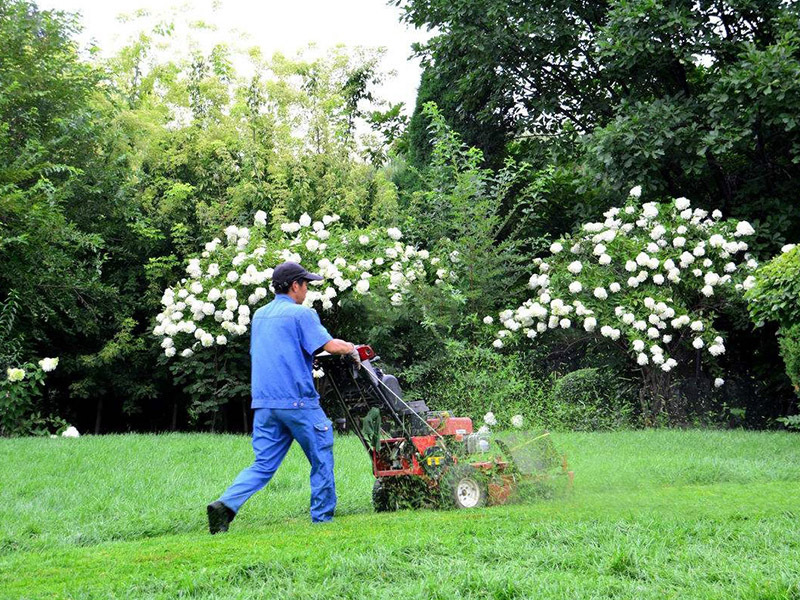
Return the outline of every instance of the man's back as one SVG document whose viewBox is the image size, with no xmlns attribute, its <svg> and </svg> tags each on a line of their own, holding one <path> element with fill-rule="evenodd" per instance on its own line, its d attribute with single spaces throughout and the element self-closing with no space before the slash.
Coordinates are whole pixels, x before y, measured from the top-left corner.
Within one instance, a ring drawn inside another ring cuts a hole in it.
<svg viewBox="0 0 800 600">
<path fill-rule="evenodd" d="M 272 302 L 256 311 L 253 317 L 251 335 L 252 383 L 252 408 L 315 408 L 319 406 L 319 396 L 315 388 L 311 372 L 314 352 L 333 338 L 322 325 L 315 311 L 298 304 L 287 295 L 278 294 Z"/>
</svg>

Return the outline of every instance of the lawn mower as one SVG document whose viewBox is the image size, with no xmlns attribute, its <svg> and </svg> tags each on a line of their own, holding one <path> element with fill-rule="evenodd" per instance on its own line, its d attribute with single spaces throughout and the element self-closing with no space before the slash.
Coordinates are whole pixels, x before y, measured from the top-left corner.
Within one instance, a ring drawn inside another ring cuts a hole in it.
<svg viewBox="0 0 800 600">
<path fill-rule="evenodd" d="M 375 511 L 387 511 L 402 508 L 442 507 L 466 509 L 507 503 L 523 488 L 540 495 L 550 489 L 548 485 L 563 475 L 569 488 L 574 475 L 567 468 L 566 458 L 557 454 L 547 431 L 531 436 L 493 436 L 487 431 L 474 432 L 471 418 L 454 416 L 446 411 L 430 411 L 423 400 L 405 402 L 398 380 L 375 365 L 380 359 L 369 345 L 361 345 L 357 347 L 361 362 L 360 369 L 348 358 L 323 352 L 315 357 L 315 369 L 322 369 L 324 375 L 317 379 L 322 406 L 339 431 L 355 433 L 370 456 L 375 479 L 372 496 Z"/>
</svg>

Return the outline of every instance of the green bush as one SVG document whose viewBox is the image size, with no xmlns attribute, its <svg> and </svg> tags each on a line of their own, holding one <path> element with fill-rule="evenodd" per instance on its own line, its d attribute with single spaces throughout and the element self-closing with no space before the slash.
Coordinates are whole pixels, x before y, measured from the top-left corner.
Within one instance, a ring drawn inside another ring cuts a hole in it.
<svg viewBox="0 0 800 600">
<path fill-rule="evenodd" d="M 755 273 L 755 285 L 745 294 L 752 319 L 758 327 L 767 321 L 777 321 L 782 328 L 787 328 L 800 321 L 800 247 L 796 247 L 775 257 L 770 261 L 762 265 Z"/>
<path fill-rule="evenodd" d="M 800 247 L 787 246 L 783 252 L 758 269 L 755 276 L 755 286 L 746 293 L 750 315 L 758 328 L 768 321 L 777 321 L 780 327 L 779 332 L 780 352 L 785 364 L 787 374 L 796 392 L 800 396 Z"/>
<path fill-rule="evenodd" d="M 633 422 L 633 404 L 630 391 L 618 381 L 616 376 L 602 377 L 597 369 L 589 368 L 574 371 L 560 378 L 545 368 L 549 347 L 540 346 L 525 352 L 506 354 L 482 347 L 475 347 L 460 341 L 450 340 L 438 348 L 435 356 L 405 369 L 401 373 L 406 400 L 424 400 L 432 410 L 448 410 L 457 415 L 473 417 L 476 429 L 483 424 L 483 415 L 492 411 L 497 419 L 497 428 L 511 428 L 511 416 L 523 414 L 525 428 L 572 429 L 580 430 L 613 429 L 631 426 Z"/>
<path fill-rule="evenodd" d="M 596 368 L 583 368 L 568 373 L 556 381 L 552 390 L 552 406 L 551 411 L 553 418 L 559 425 L 577 430 L 616 429 L 630 424 L 632 415 L 632 404 L 620 386 L 615 385 L 613 378 L 601 375 Z"/>
<path fill-rule="evenodd" d="M 476 429 L 483 424 L 483 416 L 490 411 L 495 414 L 499 428 L 511 428 L 511 417 L 521 413 L 525 419 L 525 427 L 542 426 L 553 427 L 548 421 L 550 392 L 553 379 L 537 372 L 533 367 L 539 363 L 533 353 L 501 354 L 489 348 L 474 346 L 457 340 L 448 340 L 436 350 L 436 354 L 403 370 L 401 374 L 406 399 L 424 400 L 431 410 L 447 410 L 456 415 L 473 417 Z"/>
<path fill-rule="evenodd" d="M 785 364 L 786 372 L 789 377 L 796 392 L 800 395 L 800 321 L 787 329 L 782 329 L 779 341 L 781 355 Z"/>
</svg>

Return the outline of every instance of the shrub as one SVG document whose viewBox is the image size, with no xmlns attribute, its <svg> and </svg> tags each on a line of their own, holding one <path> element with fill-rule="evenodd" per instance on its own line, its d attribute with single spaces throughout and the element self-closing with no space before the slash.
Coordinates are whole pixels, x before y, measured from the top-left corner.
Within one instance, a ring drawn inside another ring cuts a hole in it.
<svg viewBox="0 0 800 600">
<path fill-rule="evenodd" d="M 692 365 L 696 355 L 715 366 L 718 356 L 726 351 L 725 340 L 716 329 L 718 317 L 737 302 L 742 290 L 752 287 L 755 279 L 749 273 L 758 267 L 743 239 L 755 233 L 748 222 L 725 221 L 719 211 L 692 210 L 689 199 L 679 198 L 670 203 L 637 203 L 641 190 L 634 188 L 625 207 L 606 210 L 604 222 L 586 223 L 579 231 L 552 244 L 550 258 L 532 260 L 539 270 L 528 281 L 534 296 L 515 309 L 499 312 L 500 329 L 493 344 L 498 349 L 520 337 L 532 340 L 543 333 L 570 330 L 576 335 L 605 337 L 631 358 L 640 368 L 646 421 L 655 422 L 669 406 L 676 406 L 671 371 L 680 365 Z M 483 322 L 492 325 L 493 317 L 487 316 Z"/>
<path fill-rule="evenodd" d="M 596 368 L 584 368 L 568 373 L 556 381 L 552 391 L 552 412 L 554 419 L 559 425 L 569 428 L 579 430 L 615 429 L 630 423 L 632 414 L 632 405 L 627 399 L 626 394 L 613 383 L 613 379 L 603 375 Z"/>
<path fill-rule="evenodd" d="M 783 247 L 782 253 L 763 265 L 755 272 L 755 286 L 746 293 L 750 314 L 757 327 L 763 326 L 766 321 L 777 321 L 780 327 L 779 333 L 780 352 L 785 364 L 787 374 L 796 392 L 800 395 L 800 249 L 792 244 Z"/>
<path fill-rule="evenodd" d="M 800 321 L 787 329 L 782 329 L 779 340 L 781 355 L 784 361 L 787 375 L 788 375 L 796 392 L 800 395 Z"/>
<path fill-rule="evenodd" d="M 431 410 L 449 410 L 453 414 L 472 417 L 476 428 L 483 424 L 483 415 L 488 412 L 494 413 L 501 427 L 510 427 L 512 417 L 517 414 L 523 415 L 526 426 L 553 426 L 549 421 L 549 396 L 553 378 L 541 374 L 533 367 L 540 362 L 532 351 L 509 355 L 503 355 L 493 352 L 490 348 L 476 347 L 460 341 L 448 340 L 439 348 L 437 353 L 426 360 L 417 362 L 401 372 L 406 400 L 424 400 Z"/>
<path fill-rule="evenodd" d="M 46 435 L 53 429 L 60 429 L 66 427 L 66 423 L 57 417 L 41 415 L 36 409 L 44 384 L 45 374 L 55 369 L 60 361 L 56 358 L 46 358 L 39 361 L 37 365 L 28 362 L 18 367 L 7 367 L 5 379 L 0 379 L 0 436 Z"/>
<path fill-rule="evenodd" d="M 790 327 L 794 324 L 800 322 L 800 248 L 793 245 L 785 245 L 782 253 L 760 267 L 755 273 L 755 283 L 752 289 L 748 290 L 745 296 L 748 302 L 748 307 L 753 320 L 758 327 L 769 321 L 777 321 L 782 328 Z"/>
</svg>

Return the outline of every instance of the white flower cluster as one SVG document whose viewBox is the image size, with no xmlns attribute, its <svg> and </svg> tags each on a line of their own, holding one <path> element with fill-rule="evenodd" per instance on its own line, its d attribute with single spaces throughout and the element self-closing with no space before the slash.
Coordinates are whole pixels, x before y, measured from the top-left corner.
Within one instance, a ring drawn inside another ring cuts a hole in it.
<svg viewBox="0 0 800 600">
<path fill-rule="evenodd" d="M 12 382 L 16 382 L 21 381 L 25 378 L 26 374 L 24 370 L 20 368 L 7 368 L 7 377 L 8 381 Z"/>
<path fill-rule="evenodd" d="M 217 238 L 206 244 L 199 258 L 191 259 L 186 269 L 187 278 L 164 292 L 162 299 L 163 311 L 157 315 L 153 334 L 162 338 L 161 345 L 166 357 L 189 357 L 202 348 L 226 345 L 231 337 L 246 334 L 254 311 L 270 296 L 273 268 L 281 262 L 290 261 L 304 264 L 309 271 L 317 272 L 325 278 L 320 282 L 312 282 L 304 303 L 308 307 L 318 304 L 325 310 L 331 310 L 342 293 L 370 294 L 374 281 L 391 293 L 390 303 L 395 306 L 402 305 L 414 282 L 421 281 L 442 285 L 455 279 L 453 271 L 445 265 L 446 259 L 431 257 L 429 251 L 401 243 L 402 232 L 395 227 L 384 230 L 376 228 L 354 232 L 339 230 L 339 215 L 326 215 L 316 222 L 306 213 L 296 221 L 279 225 L 280 233 L 265 231 L 267 214 L 259 210 L 255 215 L 255 228 L 230 226 L 225 229 L 224 241 Z M 450 253 L 450 262 L 458 262 L 458 253 Z"/>
<path fill-rule="evenodd" d="M 713 330 L 713 314 L 720 295 L 730 296 L 753 287 L 755 280 L 750 273 L 758 267 L 743 238 L 756 233 L 746 221 L 721 221 L 722 214 L 692 207 L 685 197 L 664 205 L 653 202 L 636 205 L 642 189 L 637 187 L 630 191 L 631 201 L 623 208 L 612 208 L 604 213 L 605 221 L 585 224 L 579 233 L 554 242 L 550 248 L 551 258 L 533 260 L 537 271 L 530 278 L 527 285 L 536 294 L 516 309 L 501 311 L 494 347 L 501 348 L 518 332 L 531 339 L 549 330 L 579 327 L 614 341 L 623 341 L 637 364 L 668 372 L 679 364 L 671 355 L 678 345 L 688 344 L 715 357 L 725 353 L 724 339 Z M 490 326 L 495 320 L 488 315 L 483 321 Z M 688 325 L 691 335 L 680 331 Z"/>
<path fill-rule="evenodd" d="M 493 412 L 487 412 L 483 418 L 485 425 L 480 428 L 478 432 L 485 434 L 490 432 L 489 427 L 497 426 L 498 422 L 497 419 Z M 519 429 L 523 427 L 524 419 L 520 413 L 511 417 L 511 422 L 512 426 Z"/>
<path fill-rule="evenodd" d="M 26 371 L 22 368 L 15 368 L 7 368 L 7 380 L 10 382 L 18 382 L 24 380 L 27 375 Z M 45 358 L 37 362 L 44 373 L 51 372 L 56 369 L 59 363 L 59 358 Z"/>
</svg>

